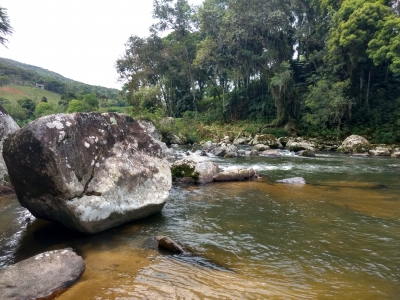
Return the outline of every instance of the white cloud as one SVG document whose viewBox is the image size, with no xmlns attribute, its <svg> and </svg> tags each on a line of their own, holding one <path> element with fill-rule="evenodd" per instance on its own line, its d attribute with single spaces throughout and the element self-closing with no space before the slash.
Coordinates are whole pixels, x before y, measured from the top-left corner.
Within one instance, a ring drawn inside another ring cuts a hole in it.
<svg viewBox="0 0 400 300">
<path fill-rule="evenodd" d="M 124 45 L 130 35 L 148 36 L 148 29 L 153 22 L 152 17 L 152 1 L 126 0 L 31 0 L 2 0 L 0 5 L 8 9 L 10 20 L 15 32 L 9 38 L 8 49 L 0 46 L 0 56 L 51 70 L 69 78 L 89 84 L 109 87 L 120 88 L 114 66 L 115 62 L 124 52 Z M 197 0 L 190 3 L 201 3 Z"/>
</svg>

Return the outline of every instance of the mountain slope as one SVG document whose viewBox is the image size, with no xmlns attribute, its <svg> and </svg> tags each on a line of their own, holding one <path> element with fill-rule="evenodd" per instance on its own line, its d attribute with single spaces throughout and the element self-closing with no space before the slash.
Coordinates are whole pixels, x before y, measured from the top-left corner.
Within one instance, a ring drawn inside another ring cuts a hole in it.
<svg viewBox="0 0 400 300">
<path fill-rule="evenodd" d="M 35 66 L 4 58 L 0 58 L 0 86 L 9 84 L 35 86 L 37 84 L 43 84 L 45 89 L 60 94 L 64 94 L 68 92 L 83 93 L 95 93 L 98 97 L 102 97 L 110 99 L 114 99 L 117 98 L 118 90 L 99 86 L 90 85 L 72 80 L 52 71 Z"/>
</svg>

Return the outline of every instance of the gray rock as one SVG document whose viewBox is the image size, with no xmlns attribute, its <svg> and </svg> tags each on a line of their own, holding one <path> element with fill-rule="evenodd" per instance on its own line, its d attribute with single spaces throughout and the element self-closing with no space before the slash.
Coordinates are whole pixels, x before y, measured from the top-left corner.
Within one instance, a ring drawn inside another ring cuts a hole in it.
<svg viewBox="0 0 400 300">
<path fill-rule="evenodd" d="M 245 151 L 245 156 L 257 156 L 259 155 L 259 151 L 255 150 L 250 150 L 252 151 Z"/>
<path fill-rule="evenodd" d="M 261 144 L 256 144 L 258 145 L 254 145 L 252 149 L 252 150 L 261 151 L 268 150 L 271 148 L 267 145 Z"/>
<path fill-rule="evenodd" d="M 398 158 L 400 158 L 400 148 L 395 148 L 391 154 L 391 157 Z"/>
<path fill-rule="evenodd" d="M 185 252 L 182 246 L 167 236 L 157 236 L 156 239 L 158 242 L 158 247 L 164 250 L 170 251 L 171 252 L 178 253 L 180 254 Z"/>
<path fill-rule="evenodd" d="M 187 183 L 198 183 L 202 184 L 205 183 L 209 183 L 213 181 L 213 176 L 217 174 L 219 170 L 218 164 L 206 160 L 206 158 L 198 156 L 190 156 L 183 159 L 179 160 L 175 162 L 171 165 L 171 170 L 173 177 L 174 181 L 179 181 Z"/>
<path fill-rule="evenodd" d="M 314 151 L 310 150 L 302 150 L 301 151 L 300 150 L 298 154 L 299 156 L 308 157 L 314 157 L 316 156 Z"/>
<path fill-rule="evenodd" d="M 18 130 L 19 126 L 16 123 L 4 108 L 0 104 L 0 192 L 11 188 L 8 177 L 8 171 L 2 155 L 3 151 L 3 143 L 4 139 L 8 137 L 8 135 Z"/>
<path fill-rule="evenodd" d="M 368 151 L 369 155 L 374 156 L 391 156 L 391 148 L 390 148 L 386 146 L 378 146 L 373 149 L 371 149 Z"/>
<path fill-rule="evenodd" d="M 274 149 L 282 147 L 278 140 L 274 135 L 268 134 L 258 134 L 252 139 L 251 144 L 252 145 L 254 145 L 261 144 L 269 146 L 270 148 L 274 148 Z"/>
<path fill-rule="evenodd" d="M 293 139 L 294 138 L 290 138 L 286 144 L 286 148 L 290 150 L 291 151 L 297 152 L 303 150 L 307 150 L 316 151 L 318 148 L 318 146 L 315 140 L 305 140 L 301 138 L 297 138 Z"/>
<path fill-rule="evenodd" d="M 60 250 L 48 251 L 22 261 L 11 266 L 5 267 L 0 269 L 0 299 L 5 300 L 10 300 L 46 298 L 59 290 L 67 287 L 75 282 L 81 276 L 85 269 L 85 264 L 82 258 L 69 248 Z"/>
<path fill-rule="evenodd" d="M 201 151 L 199 155 L 201 156 L 208 157 L 207 153 L 205 152 L 207 151 L 202 150 L 204 151 Z"/>
<path fill-rule="evenodd" d="M 166 144 L 162 141 L 162 135 L 152 122 L 147 120 L 137 120 L 138 122 L 142 127 L 144 131 L 155 139 L 162 149 L 167 158 L 173 158 L 174 154 L 174 152 L 172 149 L 168 148 Z"/>
<path fill-rule="evenodd" d="M 347 153 L 360 153 L 367 152 L 371 149 L 371 145 L 368 140 L 361 136 L 355 135 L 351 135 L 344 140 L 338 150 L 339 151 Z"/>
<path fill-rule="evenodd" d="M 241 181 L 243 180 L 250 179 L 256 176 L 256 172 L 253 168 L 245 169 L 240 169 L 237 168 L 233 169 L 229 169 L 218 173 L 218 174 L 214 175 L 214 181 Z"/>
<path fill-rule="evenodd" d="M 259 153 L 260 156 L 269 156 L 273 157 L 276 156 L 281 156 L 281 153 L 277 150 L 266 150 Z"/>
<path fill-rule="evenodd" d="M 291 184 L 306 184 L 306 182 L 304 178 L 300 177 L 295 177 L 291 178 L 288 178 L 280 180 L 275 181 L 277 182 Z"/>
<path fill-rule="evenodd" d="M 172 133 L 167 133 L 165 136 L 166 141 L 168 144 L 172 144 L 183 145 L 184 143 L 184 141 L 178 136 Z"/>
<path fill-rule="evenodd" d="M 238 149 L 235 145 L 223 143 L 220 146 L 213 149 L 210 151 L 216 156 L 222 156 L 222 157 L 228 154 L 232 157 L 234 157 L 238 156 Z"/>
<path fill-rule="evenodd" d="M 4 143 L 4 158 L 8 168 L 11 181 L 14 186 L 20 204 L 28 209 L 36 217 L 57 222 L 82 232 L 95 233 L 159 212 L 164 206 L 171 187 L 171 175 L 169 165 L 158 142 L 145 132 L 140 124 L 128 115 L 112 113 L 78 113 L 69 115 L 61 114 L 42 117 L 9 136 Z"/>
</svg>

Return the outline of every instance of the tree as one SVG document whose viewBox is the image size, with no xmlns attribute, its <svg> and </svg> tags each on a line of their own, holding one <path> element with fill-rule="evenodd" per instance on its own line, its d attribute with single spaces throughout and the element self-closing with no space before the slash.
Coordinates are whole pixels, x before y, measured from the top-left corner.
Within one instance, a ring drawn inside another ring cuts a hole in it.
<svg viewBox="0 0 400 300">
<path fill-rule="evenodd" d="M 70 101 L 68 106 L 67 113 L 82 112 L 84 112 L 83 103 L 81 100 L 74 99 Z"/>
<path fill-rule="evenodd" d="M 11 26 L 9 18 L 7 14 L 7 9 L 0 6 L 0 44 L 6 47 L 5 43 L 9 41 L 6 38 L 7 35 L 12 35 L 13 31 L 13 29 Z"/>
<path fill-rule="evenodd" d="M 54 112 L 52 107 L 49 103 L 41 101 L 36 107 L 35 110 L 35 117 L 38 118 L 47 115 L 53 114 Z"/>
<path fill-rule="evenodd" d="M 345 116 L 350 114 L 353 101 L 346 96 L 350 83 L 350 81 L 332 83 L 329 79 L 323 79 L 318 81 L 316 85 L 309 87 L 310 92 L 306 100 L 306 105 L 310 110 L 312 112 L 305 115 L 305 120 L 309 123 L 317 127 L 328 128 L 336 127 L 339 130 L 345 121 Z"/>
<path fill-rule="evenodd" d="M 36 106 L 35 102 L 33 100 L 25 98 L 26 99 L 21 99 L 17 100 L 17 104 L 18 103 L 20 107 L 27 109 L 27 117 L 30 118 L 34 116 L 34 114 Z"/>
<path fill-rule="evenodd" d="M 369 41 L 367 53 L 374 63 L 377 66 L 381 64 L 388 63 L 390 70 L 394 73 L 400 73 L 400 18 L 394 14 L 390 14 L 390 15 L 379 21 L 377 25 L 378 29 L 375 34 L 373 38 Z"/>
</svg>

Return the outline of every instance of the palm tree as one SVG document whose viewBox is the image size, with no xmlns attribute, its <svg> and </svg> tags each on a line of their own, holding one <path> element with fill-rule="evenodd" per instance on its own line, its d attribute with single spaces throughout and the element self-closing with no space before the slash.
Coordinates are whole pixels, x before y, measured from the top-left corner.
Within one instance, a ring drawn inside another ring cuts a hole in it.
<svg viewBox="0 0 400 300">
<path fill-rule="evenodd" d="M 0 6 L 0 44 L 6 47 L 5 43 L 9 41 L 4 37 L 7 35 L 12 35 L 13 31 L 13 28 L 11 27 L 9 18 L 7 14 L 7 9 Z"/>
</svg>

